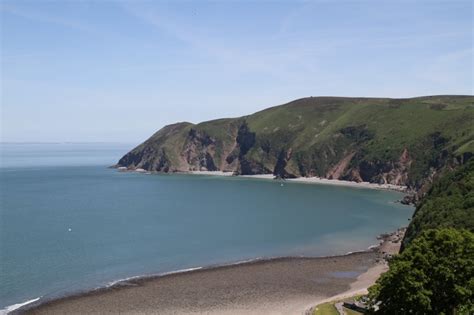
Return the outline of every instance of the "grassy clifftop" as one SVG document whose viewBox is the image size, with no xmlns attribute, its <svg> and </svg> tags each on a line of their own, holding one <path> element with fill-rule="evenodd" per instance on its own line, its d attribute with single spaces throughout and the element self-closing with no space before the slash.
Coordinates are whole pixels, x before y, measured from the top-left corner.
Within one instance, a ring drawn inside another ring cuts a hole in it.
<svg viewBox="0 0 474 315">
<path fill-rule="evenodd" d="M 271 108 L 244 117 L 214 120 L 198 124 L 180 123 L 164 127 L 143 143 L 123 157 L 117 165 L 132 169 L 141 168 L 151 171 L 223 170 L 243 174 L 271 173 L 284 177 L 309 176 L 405 185 L 417 188 L 428 178 L 432 177 L 442 168 L 464 163 L 474 154 L 474 96 L 431 96 L 406 99 L 321 97 L 309 97 Z"/>
</svg>

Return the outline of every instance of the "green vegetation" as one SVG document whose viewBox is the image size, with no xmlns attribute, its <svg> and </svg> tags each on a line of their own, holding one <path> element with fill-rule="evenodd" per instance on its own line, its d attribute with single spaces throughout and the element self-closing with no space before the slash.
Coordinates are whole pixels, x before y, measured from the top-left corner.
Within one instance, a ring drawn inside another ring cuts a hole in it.
<svg viewBox="0 0 474 315">
<path fill-rule="evenodd" d="M 335 309 L 334 303 L 328 302 L 329 303 L 324 303 L 316 307 L 313 313 L 313 315 L 339 315 L 339 313 L 336 308 Z"/>
<path fill-rule="evenodd" d="M 313 312 L 313 315 L 339 315 L 339 313 L 336 308 L 335 304 L 341 301 L 331 301 L 333 302 L 322 303 L 324 304 L 317 305 Z M 343 307 L 344 311 L 347 315 L 361 315 L 362 313 L 356 311 L 345 307 Z M 351 298 L 350 300 L 351 300 L 355 298 Z"/>
<path fill-rule="evenodd" d="M 433 184 L 430 190 L 417 207 L 412 220 L 407 230 L 403 245 L 405 246 L 423 231 L 432 228 L 446 227 L 463 228 L 474 232 L 474 158 L 467 163 L 453 172 L 448 172 Z"/>
<path fill-rule="evenodd" d="M 321 97 L 303 98 L 280 106 L 272 107 L 245 117 L 214 120 L 198 124 L 182 123 L 166 126 L 141 145 L 130 152 L 119 161 L 118 165 L 130 168 L 142 168 L 153 171 L 228 170 L 243 174 L 268 173 L 276 172 L 281 176 L 317 176 L 359 181 L 399 184 L 419 188 L 434 170 L 439 170 L 457 160 L 461 161 L 474 154 L 474 96 L 433 96 L 407 99 Z M 239 131 L 245 125 L 247 134 L 241 134 L 240 139 L 252 138 L 243 153 L 237 140 Z M 333 171 L 342 162 L 342 166 Z"/>
<path fill-rule="evenodd" d="M 418 205 L 405 236 L 402 253 L 392 259 L 389 263 L 390 268 L 369 291 L 369 296 L 373 304 L 380 307 L 376 314 L 456 314 L 468 314 L 474 311 L 473 297 L 474 289 L 474 159 L 470 159 L 467 163 L 453 171 L 446 171 L 437 179 Z"/>
<path fill-rule="evenodd" d="M 375 314 L 468 314 L 474 311 L 474 302 L 472 298 L 474 293 L 474 234 L 466 230 L 458 230 L 451 228 L 425 230 L 416 238 L 410 244 L 403 253 L 393 258 L 389 263 L 390 270 L 382 275 L 375 285 L 369 288 L 369 296 L 373 306 L 379 307 Z"/>
</svg>

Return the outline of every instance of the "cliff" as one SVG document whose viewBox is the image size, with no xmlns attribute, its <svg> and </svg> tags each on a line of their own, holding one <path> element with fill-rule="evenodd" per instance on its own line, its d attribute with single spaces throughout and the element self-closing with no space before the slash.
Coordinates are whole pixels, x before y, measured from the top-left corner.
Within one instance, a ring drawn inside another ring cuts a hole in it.
<svg viewBox="0 0 474 315">
<path fill-rule="evenodd" d="M 138 168 L 159 172 L 182 172 L 200 170 L 233 172 L 237 174 L 272 174 L 282 177 L 316 176 L 327 178 L 404 185 L 417 190 L 423 189 L 423 184 L 435 177 L 442 169 L 455 167 L 466 162 L 474 153 L 474 96 L 430 96 L 407 99 L 320 97 L 303 98 L 286 104 L 270 108 L 244 117 L 215 120 L 196 124 L 184 122 L 166 126 L 119 160 L 117 166 L 133 170 Z"/>
</svg>

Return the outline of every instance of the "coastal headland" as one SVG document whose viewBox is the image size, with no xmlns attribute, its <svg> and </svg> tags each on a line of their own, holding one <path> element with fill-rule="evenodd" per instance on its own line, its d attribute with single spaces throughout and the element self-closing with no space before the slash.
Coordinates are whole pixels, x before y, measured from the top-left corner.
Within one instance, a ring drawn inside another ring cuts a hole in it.
<svg viewBox="0 0 474 315">
<path fill-rule="evenodd" d="M 241 117 L 219 119 L 198 123 L 180 122 L 165 126 L 123 156 L 114 166 L 120 169 L 143 172 L 176 173 L 197 173 L 270 176 L 307 182 L 334 184 L 362 183 L 358 187 L 396 188 L 405 187 L 417 195 L 412 198 L 415 202 L 428 190 L 433 179 L 443 172 L 463 164 L 472 156 L 472 122 L 474 118 L 473 96 L 438 95 L 403 99 L 330 97 L 307 97 Z"/>
</svg>

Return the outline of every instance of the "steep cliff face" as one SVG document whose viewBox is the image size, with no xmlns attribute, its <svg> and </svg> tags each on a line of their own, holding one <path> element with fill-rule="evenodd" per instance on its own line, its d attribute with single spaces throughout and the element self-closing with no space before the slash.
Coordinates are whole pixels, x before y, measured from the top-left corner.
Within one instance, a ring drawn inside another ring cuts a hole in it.
<svg viewBox="0 0 474 315">
<path fill-rule="evenodd" d="M 229 171 L 238 174 L 273 174 L 280 177 L 316 176 L 335 179 L 404 185 L 419 189 L 444 168 L 463 164 L 472 157 L 474 149 L 474 96 L 434 96 L 409 99 L 390 99 L 311 97 L 268 109 L 240 118 L 215 120 L 198 124 L 180 123 L 164 127 L 145 142 L 125 155 L 116 165 L 133 170 L 139 168 L 151 171 L 167 172 L 203 170 L 212 171 Z"/>
<path fill-rule="evenodd" d="M 247 158 L 247 153 L 255 144 L 256 135 L 255 132 L 251 132 L 246 121 L 243 121 L 240 125 L 238 129 L 237 135 L 235 141 L 234 149 L 225 159 L 228 164 L 234 163 L 235 167 L 234 172 L 241 175 L 262 174 L 269 173 L 269 171 L 262 165 L 256 161 Z"/>
<path fill-rule="evenodd" d="M 216 140 L 212 138 L 206 134 L 199 131 L 193 128 L 191 128 L 186 139 L 185 144 L 181 152 L 181 156 L 186 162 L 189 170 L 199 170 L 214 171 L 218 170 L 218 169 L 214 161 L 214 159 L 216 148 Z"/>
<path fill-rule="evenodd" d="M 362 160 L 347 171 L 344 176 L 334 177 L 332 178 L 340 178 L 355 181 L 369 181 L 381 184 L 406 185 L 408 181 L 408 174 L 412 160 L 406 147 L 401 154 L 399 159 L 395 161 L 391 160 L 385 161 L 372 161 Z M 348 156 L 352 158 L 355 154 Z M 340 162 L 346 162 L 344 160 Z"/>
</svg>

